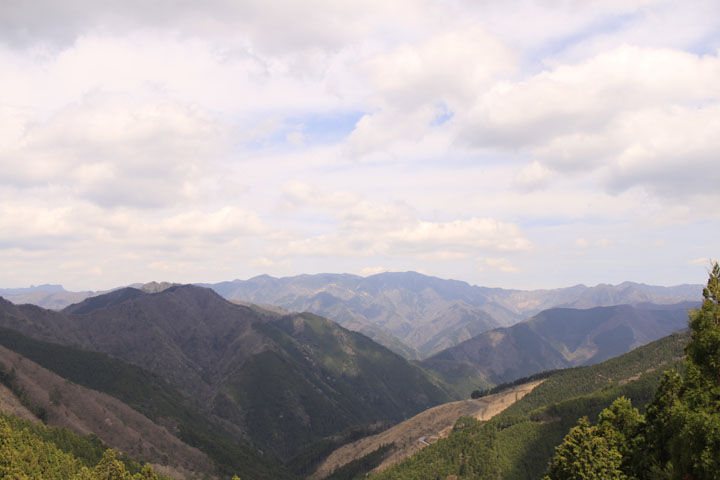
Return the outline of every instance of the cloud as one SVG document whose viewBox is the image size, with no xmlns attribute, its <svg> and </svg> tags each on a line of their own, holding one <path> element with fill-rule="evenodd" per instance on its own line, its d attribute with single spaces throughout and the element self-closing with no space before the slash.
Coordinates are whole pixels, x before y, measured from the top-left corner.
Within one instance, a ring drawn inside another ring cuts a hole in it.
<svg viewBox="0 0 720 480">
<path fill-rule="evenodd" d="M 489 34 L 479 23 L 467 28 L 438 33 L 419 43 L 402 45 L 390 52 L 372 57 L 363 65 L 375 88 L 373 99 L 376 109 L 361 118 L 349 139 L 349 152 L 354 158 L 378 152 L 387 151 L 397 145 L 416 144 L 429 135 L 436 134 L 437 127 L 448 120 L 500 76 L 513 71 L 516 67 L 515 53 L 498 38 Z M 450 142 L 444 141 L 442 147 L 447 148 Z"/>
<path fill-rule="evenodd" d="M 513 9 L 501 2 L 380 1 L 356 2 L 224 1 L 161 3 L 130 1 L 0 2 L 0 254 L 5 282 L 72 282 L 85 288 L 108 287 L 159 274 L 178 281 L 220 280 L 262 273 L 295 274 L 304 271 L 358 271 L 370 265 L 417 270 L 491 284 L 511 277 L 534 286 L 563 285 L 575 270 L 573 281 L 621 281 L 634 271 L 636 280 L 694 279 L 666 272 L 690 272 L 685 260 L 710 254 L 719 224 L 716 164 L 720 90 L 718 2 L 612 1 L 581 3 L 528 1 Z M 504 275 L 508 270 L 522 265 L 523 276 Z M 663 272 L 656 265 L 675 262 Z"/>
<path fill-rule="evenodd" d="M 675 50 L 624 46 L 576 64 L 559 66 L 518 82 L 497 84 L 476 103 L 465 118 L 458 118 L 460 137 L 472 148 L 499 148 L 529 152 L 533 159 L 516 175 L 516 184 L 525 189 L 545 187 L 560 175 L 574 175 L 599 171 L 602 185 L 614 194 L 640 185 L 660 197 L 714 192 L 719 178 L 711 165 L 720 146 L 718 118 L 720 91 L 720 61 L 716 55 L 700 56 Z"/>
<path fill-rule="evenodd" d="M 466 220 L 458 220 L 447 222 L 435 222 L 421 221 L 400 230 L 387 234 L 398 250 L 416 250 L 426 251 L 441 248 L 449 250 L 468 251 L 479 249 L 488 249 L 502 251 L 520 251 L 529 249 L 531 245 L 530 241 L 525 238 L 518 227 L 512 224 L 488 218 L 473 218 Z"/>
<path fill-rule="evenodd" d="M 363 276 L 370 276 L 382 273 L 389 271 L 387 268 L 379 266 L 367 266 L 369 267 L 365 267 L 360 270 L 360 275 Z"/>
<path fill-rule="evenodd" d="M 46 202 L 23 204 L 11 200 L 0 203 L 0 249 L 41 250 L 54 253 L 64 258 L 85 253 L 92 255 L 87 246 L 96 245 L 106 252 L 119 248 L 130 248 L 126 253 L 132 253 L 135 259 L 142 260 L 144 253 L 154 249 L 160 249 L 166 252 L 188 252 L 197 248 L 213 251 L 223 245 L 235 244 L 239 245 L 257 238 L 272 236 L 272 231 L 256 213 L 236 207 L 225 207 L 215 210 L 186 210 L 179 213 L 166 213 L 148 212 L 125 208 L 119 208 L 109 211 L 91 204 L 74 202 L 58 207 L 52 207 Z"/>
<path fill-rule="evenodd" d="M 396 257 L 411 257 L 441 260 L 465 258 L 483 251 L 525 251 L 531 248 L 532 244 L 515 225 L 491 219 L 472 218 L 468 220 L 460 220 L 445 222 L 432 222 L 417 220 L 407 223 L 404 227 L 385 230 L 370 227 L 359 229 L 340 224 L 334 233 L 307 237 L 289 242 L 285 245 L 275 248 L 273 254 L 280 257 L 293 256 L 336 256 L 359 257 L 379 256 Z"/>
<path fill-rule="evenodd" d="M 26 118 L 15 118 L 15 142 L 7 142 L 0 151 L 0 183 L 28 186 L 62 185 L 76 192 L 78 196 L 106 207 L 126 206 L 155 207 L 174 205 L 195 198 L 198 181 L 209 174 L 209 169 L 222 152 L 223 129 L 201 111 L 168 102 L 141 102 L 122 96 L 90 95 L 81 102 L 63 109 L 44 122 L 31 122 Z"/>
<path fill-rule="evenodd" d="M 701 108 L 686 108 L 650 109 L 633 114 L 623 119 L 618 128 L 622 133 L 617 134 L 624 142 L 618 142 L 620 147 L 614 158 L 608 161 L 609 167 L 606 182 L 611 191 L 620 191 L 640 185 L 659 195 L 672 197 L 703 194 L 718 194 L 717 186 L 720 182 L 720 172 L 717 168 L 720 145 L 720 102 Z"/>
<path fill-rule="evenodd" d="M 463 258 L 477 251 L 524 251 L 530 249 L 532 245 L 517 225 L 488 218 L 475 218 L 447 221 L 429 221 L 420 219 L 412 209 L 400 203 L 385 203 L 369 200 L 359 195 L 344 191 L 329 192 L 302 182 L 294 181 L 285 185 L 284 194 L 294 208 L 312 209 L 330 216 L 335 226 L 330 233 L 319 235 L 309 235 L 293 240 L 273 250 L 276 256 L 310 255 L 363 256 L 385 255 L 393 257 L 412 256 L 440 259 Z"/>
<path fill-rule="evenodd" d="M 0 207 L 0 249 L 20 249 L 24 250 L 51 249 L 70 243 L 75 243 L 79 232 L 74 226 L 72 220 L 72 210 L 67 207 L 45 208 L 37 208 L 32 206 L 15 204 L 5 201 Z"/>
<path fill-rule="evenodd" d="M 163 220 L 159 225 L 158 230 L 162 234 L 177 238 L 191 237 L 223 242 L 229 241 L 238 237 L 251 236 L 257 236 L 268 233 L 268 229 L 256 214 L 242 210 L 236 207 L 225 207 L 219 210 L 210 212 L 197 210 L 186 211 Z"/>
<path fill-rule="evenodd" d="M 515 177 L 516 184 L 521 188 L 525 190 L 533 190 L 547 186 L 550 182 L 553 176 L 553 172 L 547 167 L 536 160 L 535 160 L 518 171 Z"/>
<path fill-rule="evenodd" d="M 604 186 L 609 192 L 616 193 L 635 187 L 645 187 L 650 193 L 663 197 L 673 197 L 706 194 L 717 194 L 716 186 L 720 176 L 714 167 L 720 147 L 720 124 L 717 119 L 720 112 L 720 103 L 711 103 L 705 106 L 692 108 L 677 106 L 658 108 L 648 108 L 618 115 L 606 128 L 592 134 L 558 137 L 543 147 L 536 150 L 535 160 L 522 171 L 538 170 L 547 174 L 592 172 L 599 171 Z"/>
<path fill-rule="evenodd" d="M 696 258 L 688 261 L 688 264 L 693 265 L 701 265 L 707 267 L 709 267 L 715 263 L 715 260 L 708 258 L 700 257 L 702 258 Z"/>
<path fill-rule="evenodd" d="M 459 107 L 462 103 L 474 98 L 487 86 L 499 77 L 513 72 L 517 67 L 515 53 L 497 37 L 489 34 L 479 23 L 466 28 L 439 33 L 420 43 L 402 45 L 390 53 L 377 56 L 367 61 L 366 65 L 377 89 L 380 104 L 395 106 L 401 110 L 411 110 L 421 105 L 443 102 L 453 109 Z"/>
<path fill-rule="evenodd" d="M 100 2 L 85 0 L 71 0 L 60 3 L 41 0 L 33 3 L 15 2 L 3 2 L 0 7 L 0 38 L 13 45 L 23 46 L 41 43 L 64 46 L 85 35 L 104 32 L 119 36 L 135 30 L 159 29 L 178 32 L 182 36 L 195 36 L 227 41 L 239 37 L 252 44 L 259 50 L 275 54 L 319 48 L 326 49 L 341 48 L 345 43 L 363 36 L 388 32 L 391 25 L 398 29 L 404 22 L 412 26 L 424 17 L 424 3 L 406 1 L 388 2 L 369 0 L 361 4 L 312 0 L 300 3 L 277 0 L 230 2 L 219 0 L 210 0 L 202 2 L 176 2 L 170 9 L 167 4 L 115 0 Z"/>
<path fill-rule="evenodd" d="M 542 146 L 557 137 L 592 132 L 604 128 L 620 114 L 652 106 L 685 103 L 701 104 L 719 95 L 720 62 L 716 56 L 700 57 L 694 54 L 673 50 L 625 46 L 601 53 L 590 59 L 575 64 L 561 65 L 517 82 L 501 82 L 479 98 L 468 114 L 467 122 L 461 132 L 461 138 L 469 145 L 480 147 L 492 145 L 503 147 Z"/>
<path fill-rule="evenodd" d="M 486 258 L 482 261 L 488 266 L 495 270 L 499 271 L 503 273 L 516 273 L 520 271 L 517 267 L 513 266 L 506 258 Z"/>
</svg>

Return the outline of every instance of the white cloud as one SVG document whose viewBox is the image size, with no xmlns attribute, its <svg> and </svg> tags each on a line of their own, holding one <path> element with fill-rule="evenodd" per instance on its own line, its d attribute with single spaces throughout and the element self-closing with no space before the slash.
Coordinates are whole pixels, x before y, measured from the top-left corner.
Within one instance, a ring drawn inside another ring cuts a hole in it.
<svg viewBox="0 0 720 480">
<path fill-rule="evenodd" d="M 532 190 L 546 186 L 552 180 L 553 173 L 550 169 L 536 160 L 519 170 L 514 179 L 520 188 L 528 190 Z"/>
<path fill-rule="evenodd" d="M 66 186 L 82 197 L 104 206 L 133 205 L 144 207 L 166 206 L 193 199 L 196 182 L 208 174 L 223 148 L 223 128 L 199 111 L 167 102 L 139 102 L 123 96 L 92 95 L 77 104 L 61 110 L 45 122 L 18 121 L 15 128 L 23 132 L 11 142 L 6 143 L 0 152 L 0 182 L 31 187 L 49 184 Z"/>
<path fill-rule="evenodd" d="M 700 265 L 708 267 L 714 264 L 715 262 L 716 261 L 710 258 L 704 258 L 700 257 L 702 258 L 696 258 L 688 261 L 688 264 L 693 265 Z"/>
<path fill-rule="evenodd" d="M 516 65 L 515 53 L 497 37 L 488 34 L 479 23 L 467 28 L 440 33 L 419 44 L 405 44 L 388 54 L 379 55 L 367 61 L 367 66 L 377 88 L 380 104 L 394 106 L 403 111 L 415 109 L 419 105 L 442 103 L 450 105 L 451 110 L 476 97 L 485 88 L 499 77 L 515 71 Z"/>
<path fill-rule="evenodd" d="M 556 174 L 575 174 L 602 169 L 605 186 L 614 193 L 642 185 L 656 195 L 684 195 L 714 191 L 719 178 L 711 167 L 720 145 L 717 100 L 720 96 L 720 61 L 717 56 L 702 56 L 666 49 L 641 48 L 624 46 L 575 65 L 560 66 L 519 82 L 498 84 L 474 106 L 461 130 L 466 141 L 478 147 L 495 146 L 514 149 L 521 147 L 532 154 L 532 161 L 517 173 L 516 183 L 523 188 L 546 187 Z"/>
<path fill-rule="evenodd" d="M 562 65 L 520 81 L 500 83 L 480 97 L 469 113 L 468 121 L 463 131 L 463 138 L 470 145 L 482 146 L 495 145 L 509 147 L 543 145 L 556 137 L 596 131 L 603 128 L 619 114 L 659 104 L 664 105 L 692 102 L 701 104 L 720 95 L 720 61 L 715 57 L 699 57 L 693 54 L 667 49 L 641 48 L 625 46 L 599 54 L 591 59 L 571 65 Z"/>
<path fill-rule="evenodd" d="M 517 267 L 513 266 L 506 258 L 494 258 L 485 258 L 484 261 L 485 264 L 493 269 L 497 270 L 504 273 L 516 273 L 520 271 Z"/>
<path fill-rule="evenodd" d="M 171 8 L 134 1 L 42 1 L 0 3 L 0 259 L 5 283 L 75 282 L 85 288 L 108 287 L 162 274 L 178 281 L 223 280 L 267 272 L 293 274 L 308 271 L 359 271 L 373 264 L 392 270 L 419 270 L 488 284 L 511 277 L 538 286 L 566 283 L 573 271 L 596 272 L 595 282 L 621 281 L 634 271 L 645 280 L 691 277 L 686 259 L 712 255 L 720 217 L 717 207 L 720 71 L 717 2 L 617 1 L 574 3 L 529 1 L 511 7 L 501 2 L 370 1 L 366 2 L 182 2 Z M 504 275 L 522 264 L 523 276 Z"/>
<path fill-rule="evenodd" d="M 464 258 L 482 251 L 524 251 L 530 249 L 532 245 L 517 226 L 490 219 L 474 219 L 445 222 L 433 222 L 413 220 L 398 228 L 381 229 L 377 223 L 373 224 L 365 218 L 361 228 L 356 224 L 340 224 L 334 232 L 322 235 L 310 236 L 290 242 L 274 250 L 273 254 L 279 256 L 345 256 L 356 257 L 373 256 L 430 258 L 439 259 L 455 259 Z"/>
<path fill-rule="evenodd" d="M 489 34 L 478 24 L 463 29 L 441 32 L 418 44 L 404 44 L 389 53 L 377 55 L 366 62 L 365 67 L 375 87 L 374 103 L 376 110 L 367 114 L 359 121 L 349 140 L 351 156 L 360 156 L 390 149 L 395 145 L 405 143 L 416 144 L 437 129 L 437 125 L 445 122 L 485 90 L 500 76 L 513 72 L 517 65 L 514 52 L 499 39 Z M 449 142 L 444 141 L 443 148 L 449 148 Z"/>
<path fill-rule="evenodd" d="M 0 205 L 0 249 L 39 249 L 52 248 L 58 245 L 74 242 L 79 232 L 75 229 L 70 217 L 72 213 L 69 207 L 61 207 L 44 209 L 23 205 L 5 203 Z"/>
<path fill-rule="evenodd" d="M 387 268 L 379 266 L 367 266 L 369 267 L 365 267 L 360 270 L 360 275 L 363 276 L 370 276 L 378 274 L 389 271 Z"/>
<path fill-rule="evenodd" d="M 447 248 L 451 250 L 472 251 L 485 248 L 502 251 L 520 251 L 529 249 L 531 245 L 530 241 L 524 237 L 520 230 L 516 225 L 487 218 L 473 218 L 466 220 L 459 220 L 448 222 L 434 222 L 420 221 L 409 227 L 387 234 L 399 248 L 406 247 L 410 249 L 429 250 L 436 248 Z"/>
<path fill-rule="evenodd" d="M 244 211 L 234 207 L 225 207 L 217 211 L 210 212 L 194 210 L 184 212 L 165 219 L 159 225 L 159 233 L 179 238 L 188 237 L 207 238 L 222 241 L 229 241 L 238 237 L 249 236 L 256 236 L 268 233 L 268 229 L 256 214 Z"/>
<path fill-rule="evenodd" d="M 86 0 L 71 0 L 66 2 L 39 1 L 29 4 L 18 2 L 3 3 L 0 12 L 2 37 L 7 41 L 23 45 L 39 41 L 61 44 L 70 43 L 79 36 L 100 30 L 116 35 L 139 29 L 157 28 L 177 31 L 183 34 L 224 39 L 235 37 L 240 32 L 261 49 L 273 52 L 280 52 L 317 47 L 336 48 L 350 39 L 378 31 L 384 23 L 414 22 L 424 6 L 415 2 L 400 1 L 391 3 L 372 0 L 360 4 L 330 2 L 323 0 L 313 0 L 304 2 L 266 1 L 251 0 L 238 3 L 221 1 L 181 2 L 172 6 L 132 1 L 113 1 L 100 3 Z"/>
</svg>

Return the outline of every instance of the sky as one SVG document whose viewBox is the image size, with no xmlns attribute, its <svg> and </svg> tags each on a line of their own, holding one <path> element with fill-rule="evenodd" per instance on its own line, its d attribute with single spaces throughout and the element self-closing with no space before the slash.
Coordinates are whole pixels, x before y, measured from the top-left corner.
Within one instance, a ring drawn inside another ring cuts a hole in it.
<svg viewBox="0 0 720 480">
<path fill-rule="evenodd" d="M 660 285 L 704 282 L 710 259 L 718 258 L 720 221 L 720 2 L 642 0 L 562 1 L 366 0 L 360 1 L 192 0 L 0 0 L 0 288 L 56 283 L 72 290 L 97 290 L 151 280 L 190 283 L 329 272 L 368 275 L 386 271 L 413 271 L 485 286 L 528 289 L 634 281 Z"/>
</svg>

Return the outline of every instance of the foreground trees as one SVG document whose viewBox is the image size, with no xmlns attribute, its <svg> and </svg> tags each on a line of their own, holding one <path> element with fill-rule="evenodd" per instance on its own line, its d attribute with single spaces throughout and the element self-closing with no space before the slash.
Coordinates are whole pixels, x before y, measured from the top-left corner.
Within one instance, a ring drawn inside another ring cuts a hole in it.
<svg viewBox="0 0 720 480">
<path fill-rule="evenodd" d="M 712 267 L 707 285 L 703 292 L 703 303 L 700 309 L 690 314 L 691 341 L 686 348 L 685 372 L 683 376 L 671 371 L 666 374 L 644 416 L 640 415 L 625 398 L 620 398 L 600 414 L 597 425 L 592 427 L 584 417 L 557 448 L 545 479 L 552 480 L 587 479 L 627 479 L 720 480 L 720 267 L 716 262 Z"/>
<path fill-rule="evenodd" d="M 34 431 L 10 421 L 10 417 L 0 417 L 0 478 L 12 480 L 29 480 L 33 479 L 58 480 L 159 480 L 158 476 L 149 465 L 145 465 L 138 473 L 132 475 L 123 463 L 117 459 L 115 451 L 110 449 L 106 450 L 97 465 L 90 464 L 60 449 L 55 443 L 44 439 Z M 70 442 L 74 438 L 80 441 L 81 437 L 69 435 Z M 45 427 L 35 427 L 41 430 Z"/>
</svg>

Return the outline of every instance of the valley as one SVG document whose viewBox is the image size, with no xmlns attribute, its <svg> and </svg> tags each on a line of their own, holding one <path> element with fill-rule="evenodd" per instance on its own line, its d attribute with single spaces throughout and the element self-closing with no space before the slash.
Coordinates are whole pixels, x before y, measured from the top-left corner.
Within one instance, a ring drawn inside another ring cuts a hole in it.
<svg viewBox="0 0 720 480">
<path fill-rule="evenodd" d="M 458 419 L 463 416 L 469 416 L 482 421 L 489 420 L 529 393 L 543 381 L 541 380 L 527 383 L 510 388 L 502 392 L 477 399 L 471 399 L 452 402 L 431 408 L 380 433 L 357 441 L 335 450 L 322 464 L 310 478 L 312 480 L 320 480 L 328 476 L 335 470 L 352 461 L 372 453 L 384 445 L 393 445 L 392 450 L 372 472 L 379 472 L 411 456 L 425 447 L 447 437 Z"/>
<path fill-rule="evenodd" d="M 366 284 L 351 276 L 321 275 L 287 279 L 260 278 L 239 287 L 256 286 L 251 299 L 228 299 L 218 294 L 238 297 L 237 282 L 208 287 L 153 282 L 92 295 L 56 311 L 0 299 L 0 357 L 7 382 L 0 395 L 0 411 L 98 438 L 127 455 L 150 463 L 156 472 L 180 479 L 206 475 L 224 478 L 231 474 L 260 479 L 333 479 L 368 471 L 381 475 L 457 437 L 458 425 L 492 424 L 563 375 L 567 368 L 602 362 L 685 327 L 693 302 L 670 303 L 696 286 L 669 288 L 627 286 L 594 296 L 587 287 L 569 289 L 574 297 L 558 291 L 537 293 L 493 290 L 411 273 L 379 275 Z M 422 361 L 411 361 L 369 338 L 318 314 L 293 312 L 305 308 L 359 321 L 350 325 L 362 330 L 361 324 L 387 332 L 401 351 L 428 332 L 451 345 Z M 641 303 L 583 308 L 553 307 L 505 327 L 490 317 L 488 305 L 497 310 L 501 298 L 525 299 L 514 311 L 531 311 L 543 302 L 602 303 L 618 298 L 646 299 L 651 296 L 662 304 Z M 478 399 L 468 399 L 471 391 L 515 381 L 514 385 Z M 669 363 L 675 357 L 653 360 L 632 375 L 637 378 Z M 549 370 L 559 370 L 548 377 L 519 384 L 515 380 Z M 418 325 L 399 338 L 391 325 Z M 617 388 L 628 388 L 627 376 Z M 301 300 L 312 291 L 313 301 Z M 483 324 L 471 332 L 467 326 Z"/>
</svg>

